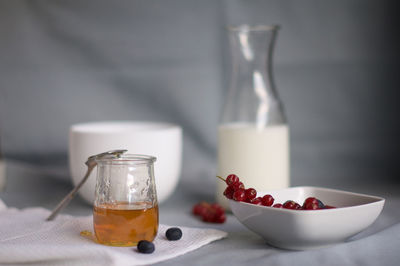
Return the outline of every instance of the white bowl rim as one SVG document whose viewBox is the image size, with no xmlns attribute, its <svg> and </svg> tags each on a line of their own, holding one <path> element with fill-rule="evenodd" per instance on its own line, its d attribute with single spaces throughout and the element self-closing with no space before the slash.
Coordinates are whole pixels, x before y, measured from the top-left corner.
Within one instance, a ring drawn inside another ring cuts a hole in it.
<svg viewBox="0 0 400 266">
<path fill-rule="evenodd" d="M 374 201 L 367 203 L 350 206 L 327 209 L 313 211 L 307 210 L 295 210 L 282 208 L 278 208 L 256 205 L 244 202 L 240 202 L 230 199 L 230 204 L 245 204 L 257 208 L 261 208 L 264 210 L 268 210 L 282 212 L 298 213 L 304 215 L 314 215 L 318 214 L 322 215 L 328 212 L 340 212 L 340 211 L 359 207 L 364 206 L 382 203 L 385 204 L 385 199 L 381 197 L 365 194 L 336 189 L 327 188 L 323 187 L 305 186 L 299 186 L 295 187 L 291 187 L 283 189 L 271 190 L 263 191 L 259 194 L 263 195 L 281 191 L 293 190 L 306 189 L 314 189 L 329 192 L 333 192 L 350 195 L 367 198 Z"/>
<path fill-rule="evenodd" d="M 71 125 L 70 130 L 71 133 L 86 134 L 112 134 L 124 132 L 160 132 L 174 130 L 181 130 L 181 126 L 171 123 L 165 122 L 143 121 L 117 120 L 113 121 L 103 121 L 80 123 Z"/>
</svg>

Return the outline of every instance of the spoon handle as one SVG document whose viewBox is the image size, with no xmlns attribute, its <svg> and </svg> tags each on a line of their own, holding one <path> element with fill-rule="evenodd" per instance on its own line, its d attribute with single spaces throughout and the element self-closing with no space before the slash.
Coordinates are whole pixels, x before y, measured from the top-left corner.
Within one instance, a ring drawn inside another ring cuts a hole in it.
<svg viewBox="0 0 400 266">
<path fill-rule="evenodd" d="M 47 221 L 52 221 L 65 206 L 73 199 L 78 191 L 88 178 L 90 174 L 96 165 L 97 164 L 88 164 L 88 168 L 86 173 L 82 180 L 81 179 L 80 183 L 75 186 L 62 200 L 55 208 L 50 215 L 46 220 Z"/>
<path fill-rule="evenodd" d="M 75 196 L 81 187 L 86 181 L 90 175 L 90 174 L 94 168 L 97 164 L 96 160 L 98 159 L 107 158 L 120 158 L 121 155 L 127 151 L 128 150 L 122 149 L 120 150 L 113 150 L 101 153 L 96 155 L 90 156 L 86 162 L 84 163 L 88 166 L 87 171 L 80 183 L 75 186 L 72 191 L 69 192 L 56 207 L 52 212 L 48 218 L 47 217 L 46 221 L 50 221 L 54 219 L 58 214 Z"/>
</svg>

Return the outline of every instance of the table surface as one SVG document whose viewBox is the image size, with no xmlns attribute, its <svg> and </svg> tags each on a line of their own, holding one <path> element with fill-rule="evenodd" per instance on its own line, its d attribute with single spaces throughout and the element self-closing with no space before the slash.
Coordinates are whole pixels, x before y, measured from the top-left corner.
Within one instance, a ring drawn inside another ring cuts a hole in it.
<svg viewBox="0 0 400 266">
<path fill-rule="evenodd" d="M 191 215 L 191 209 L 194 204 L 202 200 L 213 201 L 214 184 L 195 182 L 183 180 L 174 193 L 168 200 L 160 205 L 160 223 L 177 226 L 199 227 L 219 229 L 228 232 L 228 237 L 222 240 L 216 241 L 199 249 L 179 257 L 159 263 L 161 265 L 207 265 L 241 265 L 245 264 L 254 265 L 322 265 L 397 265 L 400 258 L 400 187 L 398 183 L 357 180 L 327 184 L 320 180 L 309 180 L 308 184 L 324 186 L 380 196 L 386 198 L 385 208 L 375 223 L 367 229 L 345 243 L 322 249 L 306 251 L 290 251 L 275 248 L 266 244 L 264 240 L 240 224 L 232 214 L 227 214 L 227 222 L 223 224 L 210 224 L 202 222 Z M 29 165 L 13 162 L 7 162 L 7 180 L 6 189 L 0 193 L 0 197 L 8 206 L 20 208 L 36 206 L 52 209 L 62 197 L 68 193 L 72 186 L 68 179 L 56 178 L 50 174 L 46 174 Z M 77 196 L 63 212 L 74 215 L 90 215 L 92 210 L 90 205 L 85 202 Z"/>
</svg>

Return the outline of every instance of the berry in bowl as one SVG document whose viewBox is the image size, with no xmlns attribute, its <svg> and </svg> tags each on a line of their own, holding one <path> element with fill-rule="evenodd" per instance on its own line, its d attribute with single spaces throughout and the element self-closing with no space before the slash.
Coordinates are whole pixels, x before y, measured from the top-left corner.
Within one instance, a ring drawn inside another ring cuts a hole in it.
<svg viewBox="0 0 400 266">
<path fill-rule="evenodd" d="M 247 197 L 246 194 L 250 195 L 244 187 L 235 190 L 232 194 L 224 193 L 230 200 L 230 208 L 237 219 L 249 229 L 264 238 L 268 244 L 280 248 L 294 250 L 303 250 L 319 248 L 342 242 L 364 230 L 374 222 L 382 211 L 385 200 L 379 197 L 355 193 L 332 189 L 315 187 L 294 187 L 285 189 L 260 192 L 253 196 Z M 243 196 L 240 189 L 245 191 Z M 227 181 L 228 187 L 231 186 Z M 234 197 L 240 195 L 242 197 Z"/>
</svg>

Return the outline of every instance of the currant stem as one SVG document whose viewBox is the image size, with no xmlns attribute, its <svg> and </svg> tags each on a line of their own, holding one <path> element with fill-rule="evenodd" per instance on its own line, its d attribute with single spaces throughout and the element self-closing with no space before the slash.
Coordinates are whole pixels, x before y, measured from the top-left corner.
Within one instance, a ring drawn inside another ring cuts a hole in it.
<svg viewBox="0 0 400 266">
<path fill-rule="evenodd" d="M 215 176 L 218 178 L 225 182 L 227 181 L 220 176 Z"/>
</svg>

